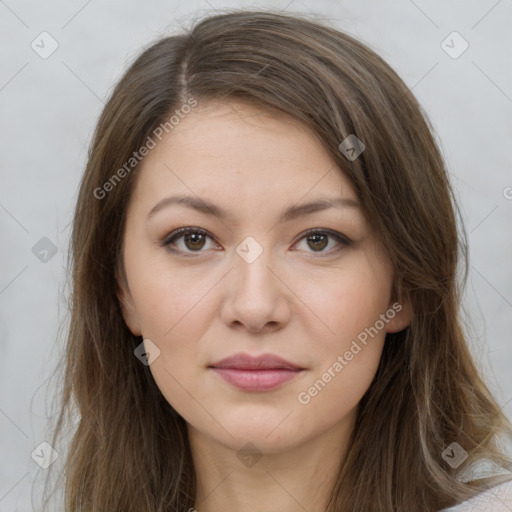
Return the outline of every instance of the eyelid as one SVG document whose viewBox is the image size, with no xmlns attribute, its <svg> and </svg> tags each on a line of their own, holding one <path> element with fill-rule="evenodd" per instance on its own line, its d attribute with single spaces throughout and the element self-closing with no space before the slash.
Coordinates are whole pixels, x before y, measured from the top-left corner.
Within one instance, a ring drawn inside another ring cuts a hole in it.
<svg viewBox="0 0 512 512">
<path fill-rule="evenodd" d="M 189 233 L 196 233 L 201 234 L 209 238 L 216 243 L 218 243 L 213 235 L 206 230 L 202 228 L 191 226 L 187 226 L 174 230 L 163 238 L 161 244 L 165 249 L 174 254 L 178 254 L 187 257 L 195 257 L 206 251 L 194 251 L 186 252 L 170 248 L 171 243 Z M 311 228 L 299 234 L 293 244 L 294 245 L 311 235 L 318 234 L 326 235 L 336 240 L 341 246 L 349 246 L 354 242 L 342 233 L 326 228 Z M 335 248 L 325 252 L 319 252 L 311 251 L 311 254 L 321 257 L 329 256 L 338 252 L 341 248 Z"/>
<path fill-rule="evenodd" d="M 326 234 L 348 245 L 352 244 L 353 241 L 348 237 L 342 233 L 326 228 L 311 228 L 298 235 L 297 241 L 299 241 L 306 237 L 310 235 L 317 234 Z"/>
<path fill-rule="evenodd" d="M 187 257 L 195 257 L 206 251 L 186 252 L 177 249 L 173 249 L 170 247 L 171 243 L 189 233 L 196 233 L 204 235 L 212 240 L 217 243 L 214 237 L 206 230 L 202 228 L 191 226 L 188 226 L 180 228 L 174 230 L 162 239 L 161 244 L 166 250 L 174 254 L 178 254 Z"/>
</svg>

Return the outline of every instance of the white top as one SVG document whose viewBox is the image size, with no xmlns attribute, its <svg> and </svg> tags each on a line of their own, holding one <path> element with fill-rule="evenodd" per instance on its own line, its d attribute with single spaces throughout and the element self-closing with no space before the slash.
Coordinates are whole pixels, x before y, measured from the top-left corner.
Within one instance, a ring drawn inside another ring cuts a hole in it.
<svg viewBox="0 0 512 512">
<path fill-rule="evenodd" d="M 479 494 L 471 499 L 453 507 L 439 511 L 442 512 L 512 512 L 512 481 L 508 481 L 489 489 Z"/>
</svg>

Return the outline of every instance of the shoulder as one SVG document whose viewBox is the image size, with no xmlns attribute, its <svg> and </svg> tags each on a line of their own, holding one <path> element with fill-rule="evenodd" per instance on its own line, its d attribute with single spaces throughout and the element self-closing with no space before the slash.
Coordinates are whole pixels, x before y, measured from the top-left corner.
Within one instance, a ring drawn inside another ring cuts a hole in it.
<svg viewBox="0 0 512 512">
<path fill-rule="evenodd" d="M 512 480 L 508 481 L 495 486 L 479 494 L 473 498 L 448 509 L 444 509 L 439 512 L 508 512 L 512 511 Z"/>
</svg>

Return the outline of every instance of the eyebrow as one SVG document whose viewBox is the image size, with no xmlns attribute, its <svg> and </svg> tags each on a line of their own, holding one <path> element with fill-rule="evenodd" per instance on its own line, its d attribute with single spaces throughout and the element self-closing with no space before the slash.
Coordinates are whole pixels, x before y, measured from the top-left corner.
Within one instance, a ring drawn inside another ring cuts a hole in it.
<svg viewBox="0 0 512 512">
<path fill-rule="evenodd" d="M 234 221 L 234 215 L 223 208 L 208 201 L 198 197 L 183 195 L 167 197 L 158 202 L 150 211 L 147 216 L 147 221 L 156 213 L 165 208 L 175 204 L 184 206 L 198 211 L 207 215 L 215 216 L 222 220 Z M 314 213 L 332 208 L 338 208 L 342 207 L 346 208 L 359 209 L 360 205 L 357 201 L 349 198 L 321 198 L 305 204 L 297 205 L 292 205 L 283 211 L 278 222 L 283 223 Z"/>
</svg>

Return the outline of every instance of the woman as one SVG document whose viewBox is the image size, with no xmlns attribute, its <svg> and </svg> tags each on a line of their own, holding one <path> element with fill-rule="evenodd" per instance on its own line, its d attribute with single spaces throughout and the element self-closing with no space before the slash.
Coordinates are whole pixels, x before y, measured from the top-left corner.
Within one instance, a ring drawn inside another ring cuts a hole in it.
<svg viewBox="0 0 512 512">
<path fill-rule="evenodd" d="M 467 346 L 458 310 L 467 267 L 464 233 L 457 230 L 457 205 L 427 117 L 401 79 L 380 57 L 352 37 L 298 15 L 237 11 L 200 20 L 188 34 L 164 38 L 147 48 L 129 68 L 116 87 L 99 120 L 79 192 L 72 233 L 72 305 L 61 413 L 53 442 L 63 430 L 65 413 L 79 412 L 80 417 L 65 466 L 66 511 L 150 511 L 287 510 L 329 511 L 439 511 L 474 497 L 501 502 L 510 485 L 512 464 L 499 445 L 512 428 L 478 373 Z M 485 478 L 475 469 L 486 461 L 498 469 Z M 462 267 L 462 282 L 457 281 L 458 264 Z"/>
</svg>

